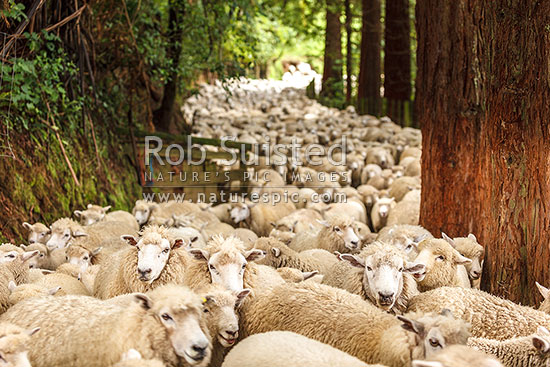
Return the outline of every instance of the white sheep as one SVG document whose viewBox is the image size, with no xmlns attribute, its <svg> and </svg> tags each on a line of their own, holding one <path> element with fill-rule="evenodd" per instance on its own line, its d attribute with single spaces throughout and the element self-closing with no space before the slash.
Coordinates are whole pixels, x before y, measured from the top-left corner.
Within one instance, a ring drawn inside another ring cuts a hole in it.
<svg viewBox="0 0 550 367">
<path fill-rule="evenodd" d="M 50 234 L 50 230 L 47 226 L 43 224 L 38 222 L 32 225 L 26 222 L 23 222 L 23 227 L 29 231 L 27 239 L 28 239 L 29 244 L 38 243 L 44 244 L 48 241 Z"/>
<path fill-rule="evenodd" d="M 234 203 L 231 210 L 231 218 L 236 225 L 240 225 L 244 224 L 246 228 L 250 229 L 259 236 L 268 236 L 272 229 L 271 223 L 275 223 L 280 219 L 292 213 L 296 209 L 293 203 L 266 204 L 262 203 L 255 204 L 251 203 Z"/>
<path fill-rule="evenodd" d="M 386 224 L 388 226 L 399 224 L 418 225 L 420 216 L 420 190 L 413 190 L 404 196 L 402 200 L 397 203 L 394 208 L 390 212 Z"/>
<path fill-rule="evenodd" d="M 290 242 L 289 247 L 298 252 L 316 248 L 327 250 L 331 253 L 335 251 L 342 252 L 348 252 L 359 249 L 360 243 L 360 239 L 355 231 L 353 219 L 345 217 L 334 217 L 326 221 L 322 221 L 323 228 L 318 232 L 309 232 L 303 236 L 297 236 Z"/>
<path fill-rule="evenodd" d="M 479 244 L 476 237 L 471 233 L 466 237 L 456 237 L 449 241 L 448 237 L 445 235 L 447 241 L 453 244 L 455 249 L 462 255 L 472 260 L 472 262 L 464 265 L 471 281 L 473 287 L 479 289 L 480 281 L 483 265 L 485 252 L 483 246 Z"/>
<path fill-rule="evenodd" d="M 78 219 L 79 219 L 81 224 L 85 226 L 88 226 L 101 221 L 112 221 L 121 222 L 125 223 L 135 230 L 139 230 L 139 225 L 135 217 L 131 214 L 125 211 L 119 210 L 113 212 L 107 213 L 111 206 L 102 207 L 97 205 L 88 204 L 87 209 L 83 210 L 76 210 L 73 212 Z"/>
<path fill-rule="evenodd" d="M 151 215 L 154 210 L 158 208 L 158 204 L 144 200 L 137 200 L 134 207 L 132 211 L 133 216 L 135 217 L 139 225 L 144 225 L 148 222 Z"/>
<path fill-rule="evenodd" d="M 0 321 L 12 323 L 21 327 L 40 327 L 42 336 L 32 336 L 29 345 L 29 356 L 32 363 L 38 366 L 63 366 L 102 367 L 112 365 L 119 361 L 121 354 L 132 348 L 148 359 L 157 358 L 168 366 L 207 366 L 211 353 L 211 345 L 210 338 L 203 315 L 203 302 L 201 297 L 184 287 L 173 285 L 168 285 L 156 289 L 146 295 L 141 293 L 132 294 L 135 302 L 130 305 L 123 305 L 82 296 L 34 298 L 18 303 L 0 317 Z"/>
<path fill-rule="evenodd" d="M 396 205 L 395 198 L 390 198 L 382 197 L 377 199 L 371 210 L 370 217 L 374 232 L 378 232 L 381 228 L 385 226 L 388 219 L 390 213 Z"/>
</svg>

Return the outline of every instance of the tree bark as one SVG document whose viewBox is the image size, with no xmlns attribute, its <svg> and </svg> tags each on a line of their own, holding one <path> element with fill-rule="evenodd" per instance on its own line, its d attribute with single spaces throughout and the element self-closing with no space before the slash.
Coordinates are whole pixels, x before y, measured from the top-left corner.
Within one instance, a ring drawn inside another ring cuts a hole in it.
<svg viewBox="0 0 550 367">
<path fill-rule="evenodd" d="M 185 0 L 175 0 L 170 2 L 169 11 L 168 36 L 168 45 L 166 51 L 167 57 L 171 60 L 172 70 L 168 79 L 164 87 L 164 92 L 160 106 L 154 113 L 154 121 L 155 127 L 159 130 L 169 132 L 174 110 L 174 105 L 177 94 L 177 90 L 179 79 L 177 69 L 179 62 L 182 49 L 182 44 L 183 30 L 181 26 L 185 10 Z"/>
<path fill-rule="evenodd" d="M 353 73 L 352 56 L 352 40 L 351 42 L 352 34 L 352 21 L 353 15 L 351 9 L 350 0 L 345 0 L 345 19 L 346 41 L 346 72 L 347 76 L 346 83 L 346 105 L 350 105 L 352 96 L 352 77 Z"/>
<path fill-rule="evenodd" d="M 405 105 L 410 101 L 411 95 L 411 68 L 409 0 L 386 0 L 385 35 L 384 70 L 384 94 L 387 104 L 387 114 L 393 121 L 404 125 L 405 121 Z"/>
<path fill-rule="evenodd" d="M 324 61 L 321 96 L 325 98 L 330 99 L 341 97 L 343 92 L 342 62 L 341 21 L 340 23 L 341 7 L 340 0 L 326 0 L 326 27 Z"/>
<path fill-rule="evenodd" d="M 541 299 L 535 287 L 535 280 L 547 286 L 550 282 L 550 230 L 550 72 L 549 1 L 513 0 L 497 0 L 486 2 L 471 0 L 442 1 L 424 0 L 417 2 L 418 64 L 416 107 L 423 134 L 421 224 L 437 236 L 443 231 L 452 236 L 463 236 L 473 232 L 486 250 L 485 266 L 481 288 L 524 304 L 532 304 Z"/>
<path fill-rule="evenodd" d="M 366 113 L 377 116 L 381 114 L 381 105 L 380 88 L 381 82 L 380 78 L 381 72 L 381 45 L 380 0 L 362 0 L 362 32 L 361 47 L 360 68 L 358 86 L 358 111 L 361 115 Z"/>
</svg>

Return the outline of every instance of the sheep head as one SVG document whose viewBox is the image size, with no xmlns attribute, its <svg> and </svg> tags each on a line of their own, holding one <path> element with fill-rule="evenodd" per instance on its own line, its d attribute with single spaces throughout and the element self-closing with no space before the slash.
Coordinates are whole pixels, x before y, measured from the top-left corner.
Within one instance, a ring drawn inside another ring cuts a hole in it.
<svg viewBox="0 0 550 367">
<path fill-rule="evenodd" d="M 29 244 L 40 243 L 45 244 L 49 239 L 51 232 L 48 227 L 41 223 L 36 223 L 32 225 L 24 221 L 23 227 L 29 231 L 28 236 L 28 240 Z"/>
</svg>

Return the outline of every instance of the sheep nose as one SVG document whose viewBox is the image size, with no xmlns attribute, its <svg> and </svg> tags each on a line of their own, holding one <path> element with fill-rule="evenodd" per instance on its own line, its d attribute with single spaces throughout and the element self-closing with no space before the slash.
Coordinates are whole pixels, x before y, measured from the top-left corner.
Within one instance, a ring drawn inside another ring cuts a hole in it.
<svg viewBox="0 0 550 367">
<path fill-rule="evenodd" d="M 36 241 L 35 240 L 31 240 L 30 239 L 29 244 L 34 244 Z"/>
<path fill-rule="evenodd" d="M 358 242 L 356 239 L 355 241 L 351 241 L 351 244 L 355 246 L 359 245 L 358 244 Z"/>
<path fill-rule="evenodd" d="M 384 304 L 388 304 L 392 302 L 393 300 L 394 293 L 389 293 L 379 292 L 379 294 L 380 302 Z"/>
<path fill-rule="evenodd" d="M 229 336 L 233 337 L 237 337 L 236 336 L 238 332 L 238 330 L 236 331 L 232 331 L 226 330 L 226 334 Z"/>
<path fill-rule="evenodd" d="M 473 271 L 473 275 L 475 279 L 479 278 L 480 276 L 480 272 L 478 271 Z"/>
<path fill-rule="evenodd" d="M 206 353 L 206 348 L 208 347 L 204 346 L 205 347 L 196 344 L 192 346 L 192 350 L 197 354 L 196 360 L 197 359 L 204 357 Z"/>
<path fill-rule="evenodd" d="M 153 271 L 152 270 L 151 268 L 146 268 L 148 269 L 138 269 L 138 271 L 140 274 L 140 275 L 144 276 L 149 274 Z"/>
</svg>

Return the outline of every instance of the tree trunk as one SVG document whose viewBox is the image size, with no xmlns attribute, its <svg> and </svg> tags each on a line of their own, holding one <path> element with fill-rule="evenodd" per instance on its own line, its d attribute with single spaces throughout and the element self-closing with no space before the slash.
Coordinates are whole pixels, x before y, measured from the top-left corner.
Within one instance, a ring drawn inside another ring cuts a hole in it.
<svg viewBox="0 0 550 367">
<path fill-rule="evenodd" d="M 342 74 L 342 56 L 341 33 L 341 24 L 340 20 L 341 8 L 340 0 L 326 0 L 326 33 L 324 59 L 324 67 L 323 72 L 321 96 L 326 99 L 330 99 L 341 98 L 343 93 Z"/>
<path fill-rule="evenodd" d="M 410 37 L 409 0 L 386 0 L 385 35 L 384 70 L 384 96 L 387 102 L 387 115 L 394 121 L 404 125 L 405 121 L 405 105 L 410 101 L 411 95 L 411 62 Z"/>
<path fill-rule="evenodd" d="M 168 36 L 168 45 L 166 51 L 167 57 L 171 60 L 172 70 L 167 82 L 164 86 L 164 92 L 160 107 L 154 111 L 154 121 L 156 129 L 169 132 L 174 110 L 174 105 L 177 94 L 177 89 L 179 80 L 177 71 L 176 70 L 179 63 L 182 46 L 182 42 L 183 30 L 181 26 L 185 10 L 185 0 L 175 0 L 170 2 L 169 13 Z"/>
<path fill-rule="evenodd" d="M 440 1 L 423 0 L 417 2 L 418 64 L 416 107 L 423 134 L 421 224 L 436 235 L 443 231 L 452 236 L 464 236 L 472 231 L 487 250 L 481 288 L 523 304 L 533 304 L 540 299 L 534 281 L 550 285 L 550 230 L 550 83 L 550 38 L 547 33 L 550 22 L 550 1 L 512 0 L 497 0 L 486 2 L 471 0 Z"/>
<path fill-rule="evenodd" d="M 352 21 L 353 15 L 351 11 L 350 0 L 345 0 L 345 19 L 346 41 L 346 72 L 347 76 L 346 83 L 346 105 L 350 105 L 352 96 L 352 77 L 353 73 L 352 56 L 352 40 L 351 42 L 352 34 Z"/>
<path fill-rule="evenodd" d="M 381 113 L 380 81 L 381 69 L 381 27 L 380 18 L 381 14 L 380 5 L 380 0 L 362 0 L 362 32 L 361 47 L 360 68 L 358 86 L 358 111 L 361 115 L 366 113 L 377 116 Z"/>
</svg>

